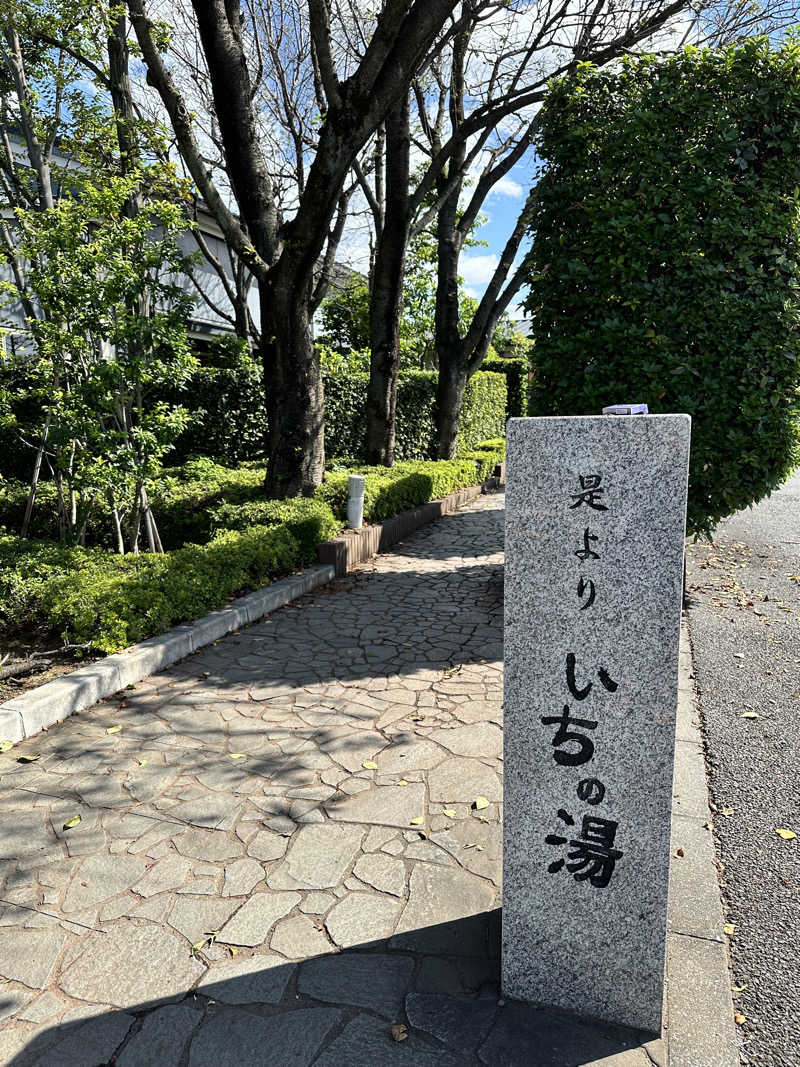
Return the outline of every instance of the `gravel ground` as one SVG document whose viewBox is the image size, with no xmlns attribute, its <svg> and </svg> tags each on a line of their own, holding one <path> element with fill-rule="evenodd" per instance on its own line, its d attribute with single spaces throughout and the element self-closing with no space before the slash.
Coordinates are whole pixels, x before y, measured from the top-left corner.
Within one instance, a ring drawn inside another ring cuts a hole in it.
<svg viewBox="0 0 800 1067">
<path fill-rule="evenodd" d="M 742 1064 L 775 1067 L 800 1063 L 800 984 L 798 978 L 800 911 L 800 543 L 800 474 L 796 474 L 780 491 L 754 509 L 739 513 L 719 526 L 713 545 L 699 544 L 690 548 L 688 566 L 689 617 L 710 769 L 711 793 L 717 808 L 714 823 L 729 921 L 734 927 L 731 942 L 734 1000 L 740 1023 Z M 786 840 L 776 830 L 791 830 L 799 836 Z"/>
</svg>

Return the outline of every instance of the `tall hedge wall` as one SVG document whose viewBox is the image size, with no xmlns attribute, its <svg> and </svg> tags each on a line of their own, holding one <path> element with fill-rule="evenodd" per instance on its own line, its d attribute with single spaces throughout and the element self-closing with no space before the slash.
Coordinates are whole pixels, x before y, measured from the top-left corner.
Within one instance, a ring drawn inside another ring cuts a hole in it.
<svg viewBox="0 0 800 1067">
<path fill-rule="evenodd" d="M 525 358 L 517 357 L 487 357 L 480 367 L 484 371 L 504 374 L 506 378 L 507 392 L 507 403 L 506 412 L 508 417 L 519 417 L 528 415 L 528 381 L 530 369 L 529 361 Z"/>
<path fill-rule="evenodd" d="M 669 58 L 647 57 L 600 70 L 583 64 L 576 77 L 555 83 L 541 115 L 540 155 L 547 161 L 531 217 L 530 294 L 526 305 L 532 320 L 533 359 L 532 415 L 587 414 L 617 402 L 647 402 L 652 413 L 685 412 L 693 416 L 688 521 L 689 532 L 708 534 L 720 519 L 752 503 L 776 487 L 797 462 L 796 422 L 800 373 L 800 46 L 792 42 L 775 51 L 765 39 L 752 39 L 740 47 L 710 51 L 690 49 Z"/>
<path fill-rule="evenodd" d="M 203 367 L 193 378 L 183 401 L 190 409 L 205 411 L 179 439 L 177 451 L 169 457 L 171 462 L 179 462 L 189 454 L 200 453 L 228 463 L 260 457 L 263 453 L 264 412 L 261 397 L 261 373 L 253 362 L 245 361 L 235 368 Z M 365 409 L 368 375 L 363 373 L 334 374 L 329 372 L 324 375 L 326 414 L 325 422 L 326 454 L 362 461 L 365 457 Z M 401 374 L 398 389 L 397 418 L 397 460 L 433 459 L 435 434 L 433 420 L 436 380 L 435 372 L 414 371 Z M 504 435 L 506 411 L 506 378 L 501 374 L 478 372 L 468 384 L 461 421 L 460 448 L 468 450 L 480 441 Z"/>
</svg>

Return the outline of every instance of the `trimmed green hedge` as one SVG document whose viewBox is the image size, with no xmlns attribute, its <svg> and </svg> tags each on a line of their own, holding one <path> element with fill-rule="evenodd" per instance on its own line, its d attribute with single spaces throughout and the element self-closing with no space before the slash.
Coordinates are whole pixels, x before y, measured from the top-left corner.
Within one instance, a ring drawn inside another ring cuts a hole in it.
<svg viewBox="0 0 800 1067">
<path fill-rule="evenodd" d="M 528 415 L 528 385 L 530 369 L 529 360 L 519 357 L 512 358 L 490 357 L 483 360 L 481 371 L 500 373 L 506 375 L 507 397 L 506 412 L 508 417 L 516 417 Z"/>
<path fill-rule="evenodd" d="M 324 500 L 343 522 L 346 517 L 348 494 L 348 478 L 352 472 L 366 475 L 365 487 L 364 522 L 375 522 L 485 480 L 505 455 L 505 441 L 480 442 L 472 453 L 459 459 L 427 462 L 421 461 L 397 462 L 393 468 L 363 466 L 344 471 L 330 471 L 317 493 L 317 499 Z"/>
<path fill-rule="evenodd" d="M 436 436 L 434 421 L 436 373 L 431 371 L 409 371 L 400 375 L 398 383 L 396 442 L 396 460 L 427 460 L 434 456 Z M 364 458 L 366 425 L 364 416 L 368 374 L 346 374 L 325 376 L 326 430 L 326 450 L 330 455 Z M 460 449 L 469 450 L 478 442 L 505 434 L 506 383 L 502 375 L 480 371 L 468 381 L 460 422 Z"/>
</svg>

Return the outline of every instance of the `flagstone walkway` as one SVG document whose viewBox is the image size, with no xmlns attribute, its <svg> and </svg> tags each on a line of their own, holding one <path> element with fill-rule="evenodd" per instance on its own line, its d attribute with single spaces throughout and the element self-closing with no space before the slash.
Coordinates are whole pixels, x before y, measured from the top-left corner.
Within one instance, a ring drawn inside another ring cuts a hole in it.
<svg viewBox="0 0 800 1067">
<path fill-rule="evenodd" d="M 499 903 L 501 860 L 502 495 L 491 495 L 415 535 L 352 575 L 294 603 L 0 757 L 0 1063 L 23 1067 L 160 1067 L 425 1065 L 583 1063 L 639 1047 L 624 1031 L 591 1028 L 499 999 Z"/>
</svg>

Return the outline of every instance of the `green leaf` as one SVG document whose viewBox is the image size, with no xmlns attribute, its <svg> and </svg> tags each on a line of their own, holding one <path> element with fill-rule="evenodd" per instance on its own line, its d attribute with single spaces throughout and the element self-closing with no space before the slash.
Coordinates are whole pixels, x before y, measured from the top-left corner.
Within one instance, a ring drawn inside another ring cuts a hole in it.
<svg viewBox="0 0 800 1067">
<path fill-rule="evenodd" d="M 82 819 L 81 815 L 75 815 L 64 822 L 62 829 L 67 830 L 71 829 L 77 826 L 81 823 Z"/>
</svg>

